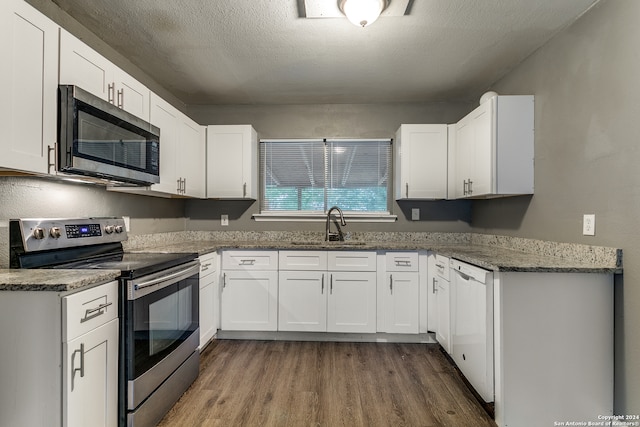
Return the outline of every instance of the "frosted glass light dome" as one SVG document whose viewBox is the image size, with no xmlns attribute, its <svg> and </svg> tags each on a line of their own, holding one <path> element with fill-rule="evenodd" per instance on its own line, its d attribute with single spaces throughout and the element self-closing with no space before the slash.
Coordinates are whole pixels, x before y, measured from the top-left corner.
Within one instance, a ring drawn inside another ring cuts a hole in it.
<svg viewBox="0 0 640 427">
<path fill-rule="evenodd" d="M 381 13 L 387 7 L 387 0 L 341 0 L 339 5 L 341 10 L 351 22 L 355 25 L 363 27 L 370 25 L 377 20 Z"/>
</svg>

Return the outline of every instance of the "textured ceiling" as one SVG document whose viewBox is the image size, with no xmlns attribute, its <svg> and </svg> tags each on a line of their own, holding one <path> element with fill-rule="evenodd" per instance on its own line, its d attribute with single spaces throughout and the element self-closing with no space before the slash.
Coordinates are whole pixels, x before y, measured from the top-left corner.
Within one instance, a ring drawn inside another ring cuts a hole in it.
<svg viewBox="0 0 640 427">
<path fill-rule="evenodd" d="M 300 19 L 297 0 L 51 0 L 147 73 L 160 84 L 187 104 L 294 104 L 419 102 L 475 99 L 493 83 L 594 4 L 598 0 L 412 0 L 409 16 L 383 16 L 370 27 L 358 28 L 344 18 Z"/>
</svg>

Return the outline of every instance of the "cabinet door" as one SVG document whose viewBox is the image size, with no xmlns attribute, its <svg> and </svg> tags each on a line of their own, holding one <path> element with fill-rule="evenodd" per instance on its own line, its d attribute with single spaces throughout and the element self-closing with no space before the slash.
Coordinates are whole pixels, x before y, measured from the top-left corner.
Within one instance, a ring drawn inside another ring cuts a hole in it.
<svg viewBox="0 0 640 427">
<path fill-rule="evenodd" d="M 325 332 L 327 328 L 327 297 L 328 289 L 326 281 L 328 273 L 320 271 L 280 271 L 278 283 L 279 291 L 278 330 L 285 331 Z"/>
<path fill-rule="evenodd" d="M 200 343 L 199 348 L 200 350 L 212 339 L 216 332 L 214 328 L 215 324 L 215 306 L 214 304 L 215 300 L 214 296 L 215 290 L 215 273 L 204 278 L 200 278 L 199 311 Z"/>
<path fill-rule="evenodd" d="M 455 187 L 455 198 L 461 198 L 468 197 L 468 182 L 474 174 L 475 148 L 475 135 L 473 125 L 473 121 L 471 116 L 466 116 L 457 123 L 456 128 L 456 138 L 455 142 L 456 146 L 456 157 L 455 180 L 454 189 Z"/>
<path fill-rule="evenodd" d="M 385 332 L 392 333 L 418 334 L 419 330 L 419 293 L 418 272 L 390 272 L 385 274 L 385 293 L 383 297 L 385 300 L 385 321 L 386 325 Z"/>
<path fill-rule="evenodd" d="M 376 333 L 376 272 L 353 272 L 339 271 L 329 273 L 329 288 L 327 318 L 327 332 Z"/>
<path fill-rule="evenodd" d="M 448 151 L 447 124 L 415 124 L 413 125 L 402 125 L 398 131 L 395 145 L 396 153 L 395 159 L 396 167 L 395 199 L 443 199 L 447 197 L 447 159 Z"/>
<path fill-rule="evenodd" d="M 125 72 L 116 68 L 114 72 L 115 96 L 114 102 L 117 106 L 134 115 L 146 121 L 150 121 L 150 90 L 144 85 Z"/>
<path fill-rule="evenodd" d="M 479 106 L 472 114 L 472 122 L 474 146 L 473 153 L 473 168 L 470 177 L 471 181 L 470 188 L 471 196 L 475 197 L 495 193 L 494 183 L 496 154 L 494 148 L 494 131 L 495 107 L 496 97 Z"/>
<path fill-rule="evenodd" d="M 105 427 L 118 425 L 117 389 L 118 379 L 118 319 L 114 319 L 90 332 L 64 344 L 64 370 L 63 411 L 64 425 L 68 427 L 100 426 Z"/>
<path fill-rule="evenodd" d="M 172 194 L 177 194 L 178 190 L 178 185 L 176 171 L 176 148 L 179 136 L 179 120 L 180 112 L 174 107 L 158 96 L 152 93 L 151 98 L 150 120 L 152 124 L 160 128 L 160 183 L 151 186 L 151 190 Z"/>
<path fill-rule="evenodd" d="M 177 176 L 183 180 L 183 190 L 182 195 L 193 197 L 202 198 L 206 197 L 205 186 L 205 143 L 205 129 L 183 114 L 180 125 L 179 148 L 176 153 L 178 159 L 177 168 Z"/>
<path fill-rule="evenodd" d="M 223 271 L 222 279 L 221 312 L 221 330 L 277 331 L 277 320 L 278 300 L 277 271 L 237 271 Z"/>
<path fill-rule="evenodd" d="M 53 147 L 56 140 L 57 85 L 58 75 L 58 26 L 25 2 L 18 0 L 4 0 L 0 6 L 0 54 L 3 59 L 0 63 L 0 80 L 4 85 L 4 92 L 0 102 L 0 167 L 44 174 L 48 173 L 48 146 Z"/>
<path fill-rule="evenodd" d="M 207 133 L 207 197 L 214 198 L 257 198 L 258 173 L 257 150 L 257 135 L 254 129 L 249 125 L 219 125 L 217 126 L 208 126 Z"/>
<path fill-rule="evenodd" d="M 115 96 L 115 91 L 113 75 L 114 67 L 112 63 L 80 40 L 66 31 L 61 29 L 60 32 L 60 84 L 67 84 L 76 85 L 89 92 L 109 102 L 114 102 Z"/>
<path fill-rule="evenodd" d="M 436 297 L 437 303 L 436 339 L 449 355 L 451 352 L 450 343 L 451 339 L 450 322 L 450 286 L 449 282 L 439 277 L 437 277 L 435 285 L 437 290 Z"/>
</svg>

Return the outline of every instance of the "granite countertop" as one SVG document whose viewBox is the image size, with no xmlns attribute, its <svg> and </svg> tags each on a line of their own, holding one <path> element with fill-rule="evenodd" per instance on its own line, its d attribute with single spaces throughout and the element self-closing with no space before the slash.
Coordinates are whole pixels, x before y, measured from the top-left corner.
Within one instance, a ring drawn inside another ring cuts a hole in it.
<svg viewBox="0 0 640 427">
<path fill-rule="evenodd" d="M 354 241 L 338 242 L 311 241 L 307 242 L 295 241 L 204 241 L 178 242 L 154 246 L 150 246 L 132 251 L 137 252 L 193 252 L 203 255 L 222 249 L 252 249 L 263 250 L 267 249 L 282 250 L 397 250 L 401 251 L 430 250 L 442 255 L 470 263 L 493 271 L 512 272 L 576 272 L 599 273 L 621 273 L 622 266 L 585 259 L 579 260 L 539 254 L 504 248 L 498 246 L 466 244 L 443 244 L 414 241 L 408 242 L 391 242 L 387 241 L 373 242 Z"/>
<path fill-rule="evenodd" d="M 395 233 L 390 234 L 378 233 L 364 234 L 359 238 L 342 242 L 324 242 L 320 233 L 283 234 L 279 233 L 239 233 L 221 234 L 200 232 L 134 236 L 125 246 L 126 252 L 196 253 L 203 255 L 222 249 L 269 250 L 386 250 L 405 251 L 428 250 L 498 272 L 622 273 L 622 251 L 619 249 L 489 235 L 433 233 L 429 234 Z M 26 270 L 0 269 L 0 291 L 51 291 L 60 292 L 71 291 L 107 282 L 118 277 L 120 272 L 116 270 L 54 270 Z"/>
<path fill-rule="evenodd" d="M 58 269 L 54 270 L 46 269 L 0 269 L 0 291 L 41 291 L 62 292 L 71 291 L 104 283 L 114 280 L 120 276 L 120 270 L 96 270 Z"/>
</svg>

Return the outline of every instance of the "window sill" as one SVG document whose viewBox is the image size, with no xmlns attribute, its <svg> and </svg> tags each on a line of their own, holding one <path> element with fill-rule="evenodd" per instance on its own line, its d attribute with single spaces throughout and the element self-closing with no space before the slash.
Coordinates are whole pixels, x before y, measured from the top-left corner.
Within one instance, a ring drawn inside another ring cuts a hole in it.
<svg viewBox="0 0 640 427">
<path fill-rule="evenodd" d="M 293 213 L 261 213 L 253 215 L 253 220 L 261 222 L 275 222 L 279 221 L 296 222 L 322 222 L 326 221 L 326 214 L 316 213 L 301 213 L 297 212 Z M 386 213 L 345 213 L 344 216 L 348 222 L 389 223 L 397 221 L 397 215 Z"/>
</svg>

